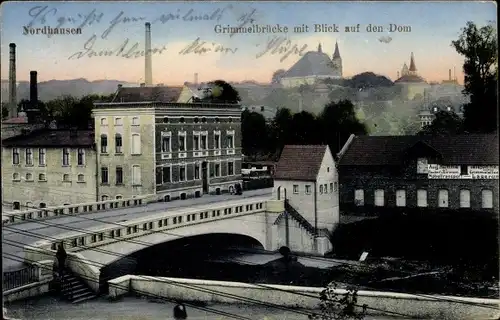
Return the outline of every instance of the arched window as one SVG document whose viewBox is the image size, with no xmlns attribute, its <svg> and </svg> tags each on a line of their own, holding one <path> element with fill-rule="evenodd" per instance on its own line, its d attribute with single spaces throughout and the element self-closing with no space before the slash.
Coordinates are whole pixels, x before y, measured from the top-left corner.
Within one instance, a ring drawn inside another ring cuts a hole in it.
<svg viewBox="0 0 500 320">
<path fill-rule="evenodd" d="M 107 153 L 108 151 L 107 147 L 108 147 L 107 135 L 106 134 L 102 134 L 100 138 L 101 152 L 102 153 Z"/>
<path fill-rule="evenodd" d="M 14 202 L 13 203 L 13 210 L 20 210 L 20 202 L 16 201 Z"/>
<path fill-rule="evenodd" d="M 41 202 L 39 205 L 40 208 L 46 208 L 46 203 Z"/>
<path fill-rule="evenodd" d="M 119 133 L 115 134 L 115 153 L 119 154 L 123 152 L 122 150 L 123 142 L 121 134 L 117 134 Z"/>
<path fill-rule="evenodd" d="M 26 173 L 26 180 L 28 181 L 32 181 L 33 180 L 33 176 L 32 173 Z"/>
<path fill-rule="evenodd" d="M 18 173 L 13 173 L 12 178 L 12 179 L 17 181 L 20 180 L 20 174 Z"/>
<path fill-rule="evenodd" d="M 447 208 L 449 205 L 449 201 L 448 190 L 444 189 L 440 189 L 438 195 L 438 207 L 445 208 Z"/>
<path fill-rule="evenodd" d="M 120 195 L 117 195 L 116 198 L 117 199 L 121 199 L 124 198 Z"/>
<path fill-rule="evenodd" d="M 482 190 L 482 208 L 489 209 L 493 208 L 493 194 L 492 190 L 490 190 L 484 189 L 486 190 Z"/>
<path fill-rule="evenodd" d="M 110 198 L 106 195 L 102 195 L 101 198 L 102 201 L 106 201 Z"/>
<path fill-rule="evenodd" d="M 83 174 L 78 174 L 78 178 L 77 176 L 78 182 L 84 182 L 85 181 L 84 176 Z"/>
<path fill-rule="evenodd" d="M 465 189 L 461 189 L 463 190 L 460 190 L 460 208 L 470 208 L 470 190 Z"/>
</svg>

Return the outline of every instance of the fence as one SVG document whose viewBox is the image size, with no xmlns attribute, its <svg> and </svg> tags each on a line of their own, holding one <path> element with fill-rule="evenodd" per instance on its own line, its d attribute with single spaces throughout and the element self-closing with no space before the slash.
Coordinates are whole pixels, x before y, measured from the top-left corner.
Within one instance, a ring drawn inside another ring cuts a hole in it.
<svg viewBox="0 0 500 320">
<path fill-rule="evenodd" d="M 33 265 L 22 269 L 14 271 L 8 272 L 3 272 L 3 291 L 6 291 L 32 283 L 37 282 L 39 277 L 38 272 L 38 266 Z"/>
</svg>

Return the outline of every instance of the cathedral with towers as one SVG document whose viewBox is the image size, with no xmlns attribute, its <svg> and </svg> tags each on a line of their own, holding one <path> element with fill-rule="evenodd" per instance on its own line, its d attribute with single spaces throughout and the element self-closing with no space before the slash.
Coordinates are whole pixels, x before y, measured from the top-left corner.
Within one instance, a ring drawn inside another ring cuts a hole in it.
<svg viewBox="0 0 500 320">
<path fill-rule="evenodd" d="M 309 51 L 303 56 L 289 69 L 284 73 L 281 79 L 281 84 L 286 88 L 298 87 L 307 84 L 313 84 L 318 80 L 329 78 L 338 79 L 342 78 L 343 74 L 342 67 L 342 60 L 339 49 L 338 44 L 336 42 L 334 52 L 331 58 L 327 53 L 323 52 L 322 46 L 320 43 L 316 51 Z"/>
</svg>

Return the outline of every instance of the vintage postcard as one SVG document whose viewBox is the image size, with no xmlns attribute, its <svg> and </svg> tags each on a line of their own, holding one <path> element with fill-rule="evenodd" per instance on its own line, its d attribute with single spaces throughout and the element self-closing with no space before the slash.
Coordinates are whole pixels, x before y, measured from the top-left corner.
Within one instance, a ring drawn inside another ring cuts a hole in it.
<svg viewBox="0 0 500 320">
<path fill-rule="evenodd" d="M 292 2 L 279 1 L 91 2 L 12 1 L 1 5 L 2 217 L 3 318 L 18 319 L 444 319 L 499 319 L 499 271 L 498 238 L 499 184 L 497 80 L 498 76 L 497 10 L 495 2 Z"/>
</svg>

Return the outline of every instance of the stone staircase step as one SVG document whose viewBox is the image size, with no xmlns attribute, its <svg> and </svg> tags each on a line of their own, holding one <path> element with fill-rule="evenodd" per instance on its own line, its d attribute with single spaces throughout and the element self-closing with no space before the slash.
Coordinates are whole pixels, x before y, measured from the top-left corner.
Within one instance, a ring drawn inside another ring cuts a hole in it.
<svg viewBox="0 0 500 320">
<path fill-rule="evenodd" d="M 77 295 L 77 298 L 72 301 L 73 304 L 79 303 L 85 301 L 93 299 L 97 297 L 97 295 L 92 292 L 86 292 L 85 294 Z"/>
</svg>

